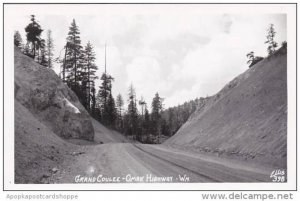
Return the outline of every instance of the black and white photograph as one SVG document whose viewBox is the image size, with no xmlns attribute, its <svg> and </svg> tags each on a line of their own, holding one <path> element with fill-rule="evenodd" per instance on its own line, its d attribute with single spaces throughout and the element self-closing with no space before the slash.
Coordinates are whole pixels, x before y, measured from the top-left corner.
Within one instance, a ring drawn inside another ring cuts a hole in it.
<svg viewBox="0 0 300 201">
<path fill-rule="evenodd" d="M 73 189 L 85 189 L 168 190 L 192 189 L 215 189 L 214 184 L 222 189 L 246 189 L 263 190 L 283 188 L 288 190 L 295 188 L 296 174 L 296 4 L 88 4 L 5 4 L 4 9 L 4 107 L 4 183 L 13 188 L 17 186 L 27 189 L 68 189 L 71 183 Z"/>
</svg>

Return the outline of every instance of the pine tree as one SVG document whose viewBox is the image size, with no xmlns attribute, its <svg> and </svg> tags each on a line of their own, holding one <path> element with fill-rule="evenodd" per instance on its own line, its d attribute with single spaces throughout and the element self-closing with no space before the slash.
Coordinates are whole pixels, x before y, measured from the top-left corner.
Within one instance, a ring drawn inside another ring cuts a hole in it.
<svg viewBox="0 0 300 201">
<path fill-rule="evenodd" d="M 268 55 L 269 55 L 273 54 L 275 51 L 278 45 L 277 42 L 275 42 L 274 38 L 276 34 L 274 26 L 274 24 L 270 24 L 268 29 L 267 30 L 267 41 L 264 42 L 267 44 L 268 44 L 268 49 L 267 47 Z"/>
<path fill-rule="evenodd" d="M 122 110 L 123 112 L 124 101 L 121 95 L 122 94 L 118 94 L 116 100 L 117 114 L 118 112 L 117 117 L 117 127 L 119 131 L 122 131 L 123 127 Z"/>
<path fill-rule="evenodd" d="M 139 104 L 141 107 L 141 117 L 139 118 L 140 124 L 140 132 L 139 139 L 137 140 L 141 141 L 143 137 L 144 133 L 144 112 L 146 103 L 142 95 L 141 98 L 138 103 L 139 103 Z"/>
<path fill-rule="evenodd" d="M 146 103 L 143 97 L 143 95 L 139 101 L 139 105 L 141 106 L 142 117 L 144 113 L 144 108 Z"/>
<path fill-rule="evenodd" d="M 112 85 L 113 77 L 107 74 L 108 73 L 103 73 L 101 77 L 102 82 L 100 86 L 99 93 L 99 105 L 101 113 L 101 122 L 107 125 L 110 125 L 110 115 L 111 117 L 110 111 L 108 107 L 108 102 L 110 94 L 111 96 Z"/>
<path fill-rule="evenodd" d="M 200 108 L 204 106 L 210 98 L 211 97 L 206 97 L 208 98 L 197 98 L 194 100 L 189 101 L 184 103 L 184 104 L 172 107 L 165 110 L 162 110 L 161 115 L 162 122 L 161 123 L 161 134 L 163 135 L 167 135 L 171 136 L 175 134 L 178 130 L 188 119 L 196 110 L 198 108 Z M 150 128 L 154 127 L 152 124 Z"/>
<path fill-rule="evenodd" d="M 67 47 L 66 56 L 64 67 L 66 72 L 66 81 L 69 86 L 74 90 L 77 95 L 80 94 L 78 90 L 79 90 L 79 81 L 80 71 L 82 67 L 82 62 L 83 57 L 82 50 L 80 35 L 79 27 L 76 24 L 75 19 L 73 19 L 73 20 L 70 27 L 69 26 L 69 30 L 67 38 L 67 42 L 66 49 Z"/>
<path fill-rule="evenodd" d="M 101 90 L 99 87 L 99 91 L 98 89 L 97 94 L 95 98 L 95 104 L 96 102 L 95 107 L 94 118 L 101 122 L 102 122 L 102 113 L 101 115 L 102 107 L 102 101 L 101 94 Z"/>
<path fill-rule="evenodd" d="M 170 127 L 166 119 L 162 118 L 161 121 L 161 135 L 168 136 L 170 136 L 170 131 L 171 133 L 170 128 Z"/>
<path fill-rule="evenodd" d="M 254 52 L 252 51 L 250 52 L 246 55 L 248 59 L 247 64 L 249 64 L 249 68 L 250 68 L 254 65 L 265 58 L 258 56 L 254 56 Z"/>
<path fill-rule="evenodd" d="M 252 61 L 253 63 L 254 57 L 254 52 L 252 51 L 250 52 L 246 55 L 248 59 L 247 64 L 251 65 Z"/>
<path fill-rule="evenodd" d="M 15 31 L 14 36 L 14 45 L 20 48 L 22 48 L 22 44 L 23 44 L 22 38 L 19 32 L 20 31 Z"/>
<path fill-rule="evenodd" d="M 60 61 L 61 65 L 61 69 L 60 76 L 62 80 L 64 83 L 68 83 L 66 78 L 67 76 L 67 66 L 71 65 L 68 63 L 70 63 L 68 59 L 69 59 L 69 57 L 67 53 L 69 52 L 68 50 L 69 44 L 67 41 L 66 44 L 64 47 L 64 56 L 63 60 Z"/>
<path fill-rule="evenodd" d="M 155 96 L 152 101 L 152 109 L 151 118 L 153 125 L 153 132 L 157 137 L 158 135 L 159 140 L 157 141 L 160 141 L 161 129 L 161 112 L 163 108 L 162 103 L 163 99 L 160 97 L 158 93 L 156 93 Z"/>
<path fill-rule="evenodd" d="M 147 104 L 145 104 L 145 108 L 144 121 L 143 126 L 144 134 L 147 135 L 149 134 L 151 123 L 149 112 L 147 106 Z"/>
<path fill-rule="evenodd" d="M 136 139 L 138 127 L 138 115 L 136 101 L 136 95 L 135 90 L 132 84 L 131 84 L 129 88 L 129 90 L 128 97 L 129 95 L 128 103 L 129 101 L 127 112 L 128 110 L 128 120 L 129 128 L 128 133 L 133 136 L 133 139 Z"/>
<path fill-rule="evenodd" d="M 114 99 L 112 95 L 112 93 L 110 93 L 108 97 L 106 111 L 107 109 L 107 119 L 108 117 L 107 122 L 109 123 L 107 123 L 111 128 L 115 128 L 115 122 L 117 117 L 117 113 Z"/>
<path fill-rule="evenodd" d="M 47 66 L 50 68 L 53 68 L 53 56 L 54 46 L 52 36 L 52 31 L 50 30 L 48 30 L 47 33 L 46 49 L 46 57 L 48 62 Z"/>
<path fill-rule="evenodd" d="M 89 42 L 88 42 L 83 53 L 84 57 L 83 62 L 83 69 L 81 73 L 82 77 L 83 77 L 82 80 L 84 80 L 83 84 L 86 84 L 86 99 L 87 104 L 86 107 L 89 111 L 91 108 L 91 104 L 92 90 L 91 85 L 92 87 L 94 85 L 94 81 L 98 78 L 95 74 L 98 69 L 97 65 L 95 63 L 96 58 L 95 55 L 92 44 Z"/>
<path fill-rule="evenodd" d="M 172 136 L 175 132 L 176 128 L 175 127 L 174 118 L 175 120 L 174 108 L 169 108 L 168 111 L 168 117 L 167 121 L 168 119 L 168 123 L 170 130 L 170 135 Z"/>
<path fill-rule="evenodd" d="M 24 48 L 23 53 L 28 56 L 31 56 L 31 52 L 30 47 L 28 42 L 27 42 Z"/>
<path fill-rule="evenodd" d="M 43 30 L 42 30 L 40 25 L 36 22 L 35 17 L 35 15 L 31 15 L 31 23 L 27 25 L 25 29 L 27 40 L 32 46 L 31 51 L 31 55 L 35 60 L 36 55 L 36 52 L 41 39 L 40 36 Z"/>
<path fill-rule="evenodd" d="M 119 115 L 122 116 L 122 112 L 124 104 L 124 101 L 121 94 L 118 94 L 117 96 L 116 103 L 116 107 L 117 105 Z"/>
<path fill-rule="evenodd" d="M 96 95 L 95 84 L 96 83 L 92 82 L 91 87 L 91 114 L 94 116 L 96 113 Z"/>
<path fill-rule="evenodd" d="M 41 39 L 38 46 L 39 47 L 38 50 L 38 61 L 41 65 L 46 66 L 48 65 L 48 60 L 46 54 L 46 49 L 45 40 L 43 39 Z"/>
</svg>

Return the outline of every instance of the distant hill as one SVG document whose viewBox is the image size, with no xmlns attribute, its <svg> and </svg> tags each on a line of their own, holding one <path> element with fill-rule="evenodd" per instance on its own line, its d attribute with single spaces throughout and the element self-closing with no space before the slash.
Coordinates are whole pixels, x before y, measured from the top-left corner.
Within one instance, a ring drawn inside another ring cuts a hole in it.
<svg viewBox="0 0 300 201">
<path fill-rule="evenodd" d="M 175 135 L 167 140 L 165 144 L 200 150 L 207 152 L 216 153 L 219 155 L 232 155 L 246 159 L 253 159 L 271 166 L 286 168 L 287 150 L 287 60 L 286 47 L 282 47 L 273 55 L 259 62 L 227 84 L 223 89 L 209 99 L 203 106 L 198 108 L 178 131 Z"/>
<path fill-rule="evenodd" d="M 168 108 L 162 111 L 162 134 L 165 136 L 171 136 L 175 134 L 179 129 L 189 118 L 196 110 L 197 108 L 201 107 L 207 102 L 210 97 L 205 97 L 207 98 L 197 98 L 193 100 L 187 101 L 182 104 L 180 104 L 176 106 Z"/>
</svg>

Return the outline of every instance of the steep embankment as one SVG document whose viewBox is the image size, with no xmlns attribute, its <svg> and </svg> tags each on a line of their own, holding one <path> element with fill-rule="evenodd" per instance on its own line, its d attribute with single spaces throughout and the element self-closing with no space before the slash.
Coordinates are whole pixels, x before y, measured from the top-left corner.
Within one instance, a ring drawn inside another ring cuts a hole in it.
<svg viewBox="0 0 300 201">
<path fill-rule="evenodd" d="M 63 175 L 64 173 L 78 156 L 84 153 L 86 146 L 78 146 L 113 142 L 126 142 L 125 137 L 115 131 L 106 128 L 98 122 L 91 118 L 87 112 L 78 100 L 77 96 L 64 84 L 61 81 L 55 73 L 51 70 L 39 65 L 30 58 L 22 54 L 18 48 L 15 48 L 15 55 L 14 59 L 15 65 L 15 154 L 15 183 L 53 183 L 52 176 L 58 172 Z"/>
<path fill-rule="evenodd" d="M 30 58 L 22 54 L 18 48 L 15 48 L 14 62 L 15 76 L 15 183 L 43 183 L 47 182 L 53 172 L 58 170 L 59 165 L 69 157 L 72 157 L 72 153 L 81 148 L 73 144 L 68 143 L 64 139 L 72 138 L 85 139 L 90 141 L 94 139 L 94 131 L 90 117 L 78 100 L 77 96 L 64 84 L 61 81 L 55 73 L 51 70 L 39 65 Z"/>
<path fill-rule="evenodd" d="M 46 183 L 51 176 L 53 170 L 57 169 L 62 162 L 66 161 L 67 157 L 71 157 L 71 154 L 79 148 L 78 146 L 68 143 L 58 136 L 33 115 L 29 110 L 17 101 L 15 101 L 15 172 L 15 183 Z"/>
<path fill-rule="evenodd" d="M 208 102 L 198 109 L 180 129 L 175 135 L 165 142 L 165 144 L 189 148 L 197 149 L 202 151 L 239 157 L 246 159 L 255 159 L 260 162 L 279 167 L 286 168 L 287 140 L 287 59 L 286 48 L 282 48 L 272 56 L 261 61 L 226 85 L 220 92 L 210 98 Z"/>
<path fill-rule="evenodd" d="M 94 140 L 94 132 L 90 117 L 88 113 L 80 103 L 75 93 L 66 86 L 55 73 L 55 72 L 38 64 L 28 57 L 22 54 L 18 48 L 15 48 L 15 55 L 14 59 L 15 71 L 15 100 L 22 104 L 26 108 L 37 118 L 43 122 L 47 126 L 56 134 L 64 138 L 76 138 L 90 140 Z"/>
</svg>

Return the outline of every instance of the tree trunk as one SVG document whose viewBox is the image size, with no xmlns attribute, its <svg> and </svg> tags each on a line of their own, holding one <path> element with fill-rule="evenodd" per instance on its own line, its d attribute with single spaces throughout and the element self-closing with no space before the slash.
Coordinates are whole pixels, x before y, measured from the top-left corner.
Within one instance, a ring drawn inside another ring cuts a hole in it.
<svg viewBox="0 0 300 201">
<path fill-rule="evenodd" d="M 36 45 L 34 41 L 33 43 L 33 59 L 35 59 L 35 57 L 36 51 L 35 53 Z"/>
<path fill-rule="evenodd" d="M 74 53 L 74 60 L 75 64 L 74 69 L 74 80 L 75 84 L 74 82 L 75 89 L 76 91 L 77 86 L 76 88 L 77 84 L 77 59 L 76 55 L 77 57 L 76 50 L 76 44 L 75 35 L 73 35 L 73 43 L 72 45 Z"/>
<path fill-rule="evenodd" d="M 90 87 L 90 65 L 88 62 L 88 101 L 87 106 L 88 104 L 88 110 L 90 110 L 90 90 L 91 92 Z"/>
<path fill-rule="evenodd" d="M 62 71 L 63 75 L 63 82 L 65 82 L 65 76 L 66 62 L 67 48 L 68 48 L 67 45 L 67 43 L 65 49 L 66 47 L 65 52 L 63 67 L 63 73 Z"/>
</svg>

